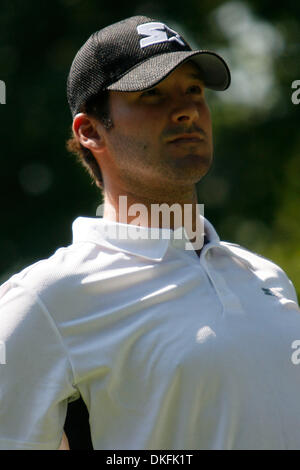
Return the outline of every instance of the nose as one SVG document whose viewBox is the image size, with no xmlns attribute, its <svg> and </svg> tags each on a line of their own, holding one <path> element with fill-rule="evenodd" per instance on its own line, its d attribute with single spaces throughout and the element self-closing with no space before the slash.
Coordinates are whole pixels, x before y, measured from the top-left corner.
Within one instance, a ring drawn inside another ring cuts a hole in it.
<svg viewBox="0 0 300 470">
<path fill-rule="evenodd" d="M 176 103 L 176 105 L 172 111 L 172 115 L 171 117 L 173 122 L 175 123 L 184 122 L 189 123 L 187 122 L 192 122 L 198 119 L 199 117 L 199 110 L 197 104 L 194 102 L 189 100 L 185 100 L 180 103 Z"/>
</svg>

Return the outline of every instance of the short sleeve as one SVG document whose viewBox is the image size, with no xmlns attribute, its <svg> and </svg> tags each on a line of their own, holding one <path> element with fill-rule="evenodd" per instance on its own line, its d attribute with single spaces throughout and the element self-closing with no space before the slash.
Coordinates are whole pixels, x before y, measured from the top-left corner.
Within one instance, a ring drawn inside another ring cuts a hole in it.
<svg viewBox="0 0 300 470">
<path fill-rule="evenodd" d="M 0 372 L 0 448 L 5 450 L 16 449 L 54 450 L 58 448 L 61 441 L 67 410 L 68 401 L 75 399 L 79 394 L 74 384 L 73 372 L 70 360 L 59 333 L 49 313 L 37 295 L 20 285 L 8 281 L 0 287 L 0 337 L 1 351 Z"/>
</svg>

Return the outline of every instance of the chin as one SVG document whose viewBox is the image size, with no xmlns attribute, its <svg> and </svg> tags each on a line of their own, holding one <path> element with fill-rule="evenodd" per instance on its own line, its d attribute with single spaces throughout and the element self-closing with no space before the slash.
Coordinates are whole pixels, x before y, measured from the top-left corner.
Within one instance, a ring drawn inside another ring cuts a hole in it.
<svg viewBox="0 0 300 470">
<path fill-rule="evenodd" d="M 176 159 L 173 161 L 175 168 L 180 170 L 184 174 L 188 174 L 195 173 L 195 175 L 199 175 L 199 177 L 203 177 L 209 170 L 212 164 L 212 158 L 211 154 L 197 154 L 193 153 L 185 156 L 184 158 Z"/>
</svg>

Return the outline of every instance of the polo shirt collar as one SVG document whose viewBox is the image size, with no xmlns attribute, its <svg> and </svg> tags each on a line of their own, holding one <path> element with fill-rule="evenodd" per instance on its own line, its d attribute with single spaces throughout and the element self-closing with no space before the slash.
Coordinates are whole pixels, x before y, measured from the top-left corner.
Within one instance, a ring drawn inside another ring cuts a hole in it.
<svg viewBox="0 0 300 470">
<path fill-rule="evenodd" d="M 78 217 L 73 223 L 72 227 L 73 233 L 73 243 L 80 242 L 92 242 L 101 246 L 158 261 L 163 258 L 170 244 L 179 249 L 184 250 L 188 240 L 183 226 L 175 230 L 146 227 L 142 227 L 115 222 L 104 218 L 96 218 Z M 214 243 L 219 244 L 220 240 L 213 226 L 204 218 L 204 223 L 205 239 L 206 243 Z"/>
</svg>

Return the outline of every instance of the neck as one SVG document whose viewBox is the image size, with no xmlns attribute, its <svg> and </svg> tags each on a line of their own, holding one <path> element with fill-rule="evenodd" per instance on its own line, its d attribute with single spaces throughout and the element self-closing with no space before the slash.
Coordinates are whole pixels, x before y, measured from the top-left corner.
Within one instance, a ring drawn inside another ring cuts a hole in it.
<svg viewBox="0 0 300 470">
<path fill-rule="evenodd" d="M 164 228 L 175 230 L 183 226 L 189 239 L 193 245 L 195 251 L 199 257 L 203 242 L 202 238 L 203 234 L 203 219 L 199 218 L 202 206 L 197 203 L 197 198 L 196 187 L 189 191 L 182 192 L 180 196 L 173 194 L 166 194 L 158 197 L 156 193 L 154 197 L 136 195 L 132 192 L 120 193 L 111 193 L 105 190 L 104 209 L 103 218 L 117 222 L 145 227 Z"/>
</svg>

